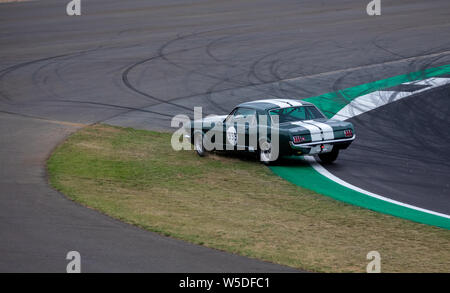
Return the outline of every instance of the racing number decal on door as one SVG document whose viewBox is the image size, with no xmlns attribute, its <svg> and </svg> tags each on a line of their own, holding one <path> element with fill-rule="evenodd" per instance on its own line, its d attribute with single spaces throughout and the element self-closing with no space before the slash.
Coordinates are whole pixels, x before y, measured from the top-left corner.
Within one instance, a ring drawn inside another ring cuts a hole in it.
<svg viewBox="0 0 450 293">
<path fill-rule="evenodd" d="M 230 126 L 232 127 L 227 128 L 226 133 L 227 140 L 231 145 L 236 146 L 237 142 L 237 134 L 236 130 L 234 126 Z"/>
</svg>

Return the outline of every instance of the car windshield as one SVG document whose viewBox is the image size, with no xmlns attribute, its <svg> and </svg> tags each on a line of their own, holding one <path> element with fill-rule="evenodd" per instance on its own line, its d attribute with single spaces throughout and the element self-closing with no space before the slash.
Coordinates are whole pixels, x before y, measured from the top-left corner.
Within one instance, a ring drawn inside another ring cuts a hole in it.
<svg viewBox="0 0 450 293">
<path fill-rule="evenodd" d="M 314 106 L 298 106 L 296 107 L 292 107 L 270 110 L 269 113 L 271 116 L 275 115 L 279 115 L 279 123 L 292 122 L 306 120 L 318 119 L 323 118 L 327 118 Z"/>
</svg>

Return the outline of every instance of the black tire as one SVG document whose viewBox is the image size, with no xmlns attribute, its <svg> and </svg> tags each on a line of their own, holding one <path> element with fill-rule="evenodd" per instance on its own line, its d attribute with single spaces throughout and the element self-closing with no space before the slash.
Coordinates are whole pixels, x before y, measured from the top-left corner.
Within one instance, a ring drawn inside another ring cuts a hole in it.
<svg viewBox="0 0 450 293">
<path fill-rule="evenodd" d="M 197 154 L 201 157 L 205 156 L 206 152 L 206 151 L 203 144 L 203 133 L 198 132 L 194 134 L 194 138 L 193 141 L 194 148 Z"/>
<path fill-rule="evenodd" d="M 258 159 L 263 163 L 268 166 L 269 165 L 275 165 L 279 158 L 279 155 L 278 157 L 274 159 L 273 157 L 273 153 L 271 151 L 271 145 L 270 141 L 262 140 L 259 145 L 257 155 L 258 153 Z"/>
<path fill-rule="evenodd" d="M 332 151 L 328 153 L 318 154 L 318 156 L 323 163 L 333 163 L 337 158 L 339 154 L 339 149 L 336 149 L 334 147 Z"/>
</svg>

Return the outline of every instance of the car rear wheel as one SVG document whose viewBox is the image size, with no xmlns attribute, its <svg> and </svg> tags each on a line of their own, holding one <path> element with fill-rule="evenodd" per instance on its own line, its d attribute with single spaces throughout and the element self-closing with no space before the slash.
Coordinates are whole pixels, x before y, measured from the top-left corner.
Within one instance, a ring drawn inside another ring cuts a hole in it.
<svg viewBox="0 0 450 293">
<path fill-rule="evenodd" d="M 270 142 L 266 140 L 265 140 L 260 141 L 260 142 L 258 154 L 259 154 L 259 160 L 263 163 L 267 165 L 272 165 L 276 162 L 278 158 L 275 158 L 274 152 L 272 150 L 272 146 Z"/>
<path fill-rule="evenodd" d="M 332 148 L 334 149 L 332 151 L 328 153 L 318 154 L 318 156 L 323 163 L 330 163 L 334 162 L 337 158 L 339 154 L 339 149 Z"/>
<path fill-rule="evenodd" d="M 203 134 L 199 132 L 198 132 L 194 134 L 194 146 L 195 150 L 200 157 L 206 156 L 205 155 L 206 151 L 203 144 Z"/>
</svg>

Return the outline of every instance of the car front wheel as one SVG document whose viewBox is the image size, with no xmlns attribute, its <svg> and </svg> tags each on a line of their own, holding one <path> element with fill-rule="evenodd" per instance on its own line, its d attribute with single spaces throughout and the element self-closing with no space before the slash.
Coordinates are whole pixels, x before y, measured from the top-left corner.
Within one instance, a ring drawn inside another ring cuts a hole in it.
<svg viewBox="0 0 450 293">
<path fill-rule="evenodd" d="M 206 151 L 203 144 L 203 134 L 198 132 L 194 134 L 194 146 L 195 150 L 200 157 L 206 156 L 205 155 Z"/>
</svg>

